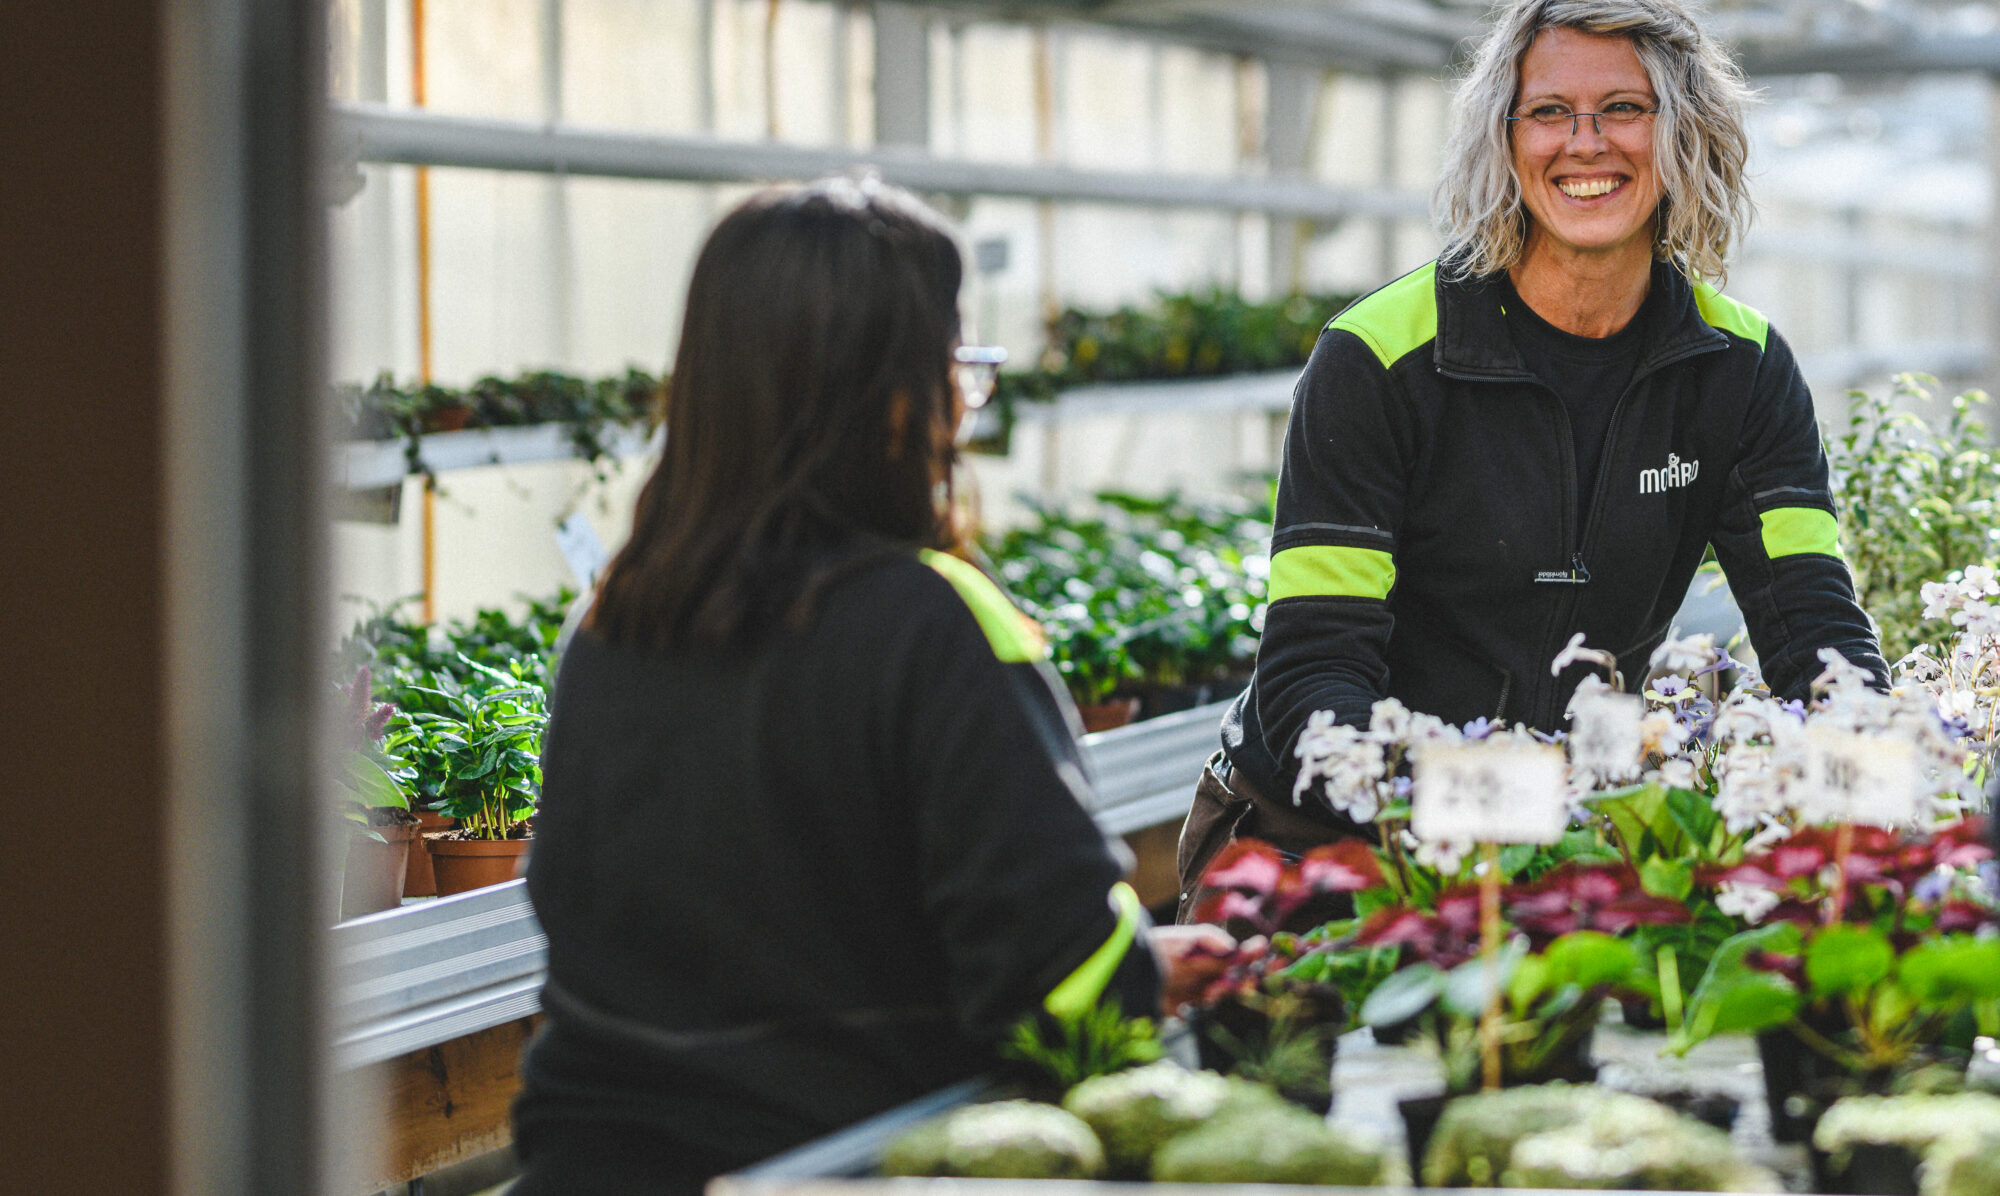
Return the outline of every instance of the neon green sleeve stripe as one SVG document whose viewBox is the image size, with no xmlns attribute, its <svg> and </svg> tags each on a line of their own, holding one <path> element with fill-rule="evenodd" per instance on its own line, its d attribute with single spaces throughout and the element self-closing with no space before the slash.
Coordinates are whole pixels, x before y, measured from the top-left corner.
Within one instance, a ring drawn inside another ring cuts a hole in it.
<svg viewBox="0 0 2000 1196">
<path fill-rule="evenodd" d="M 1785 507 L 1761 512 L 1762 540 L 1768 557 L 1773 559 L 1802 554 L 1822 554 L 1843 558 L 1839 543 L 1837 521 L 1832 514 L 1817 508 Z"/>
<path fill-rule="evenodd" d="M 1703 320 L 1712 327 L 1732 332 L 1756 343 L 1761 350 L 1767 347 L 1769 321 L 1753 308 L 1729 298 L 1707 283 L 1696 281 L 1693 286 L 1697 308 Z"/>
<path fill-rule="evenodd" d="M 1281 550 L 1272 557 L 1267 599 L 1272 602 L 1291 597 L 1340 596 L 1386 599 L 1395 582 L 1396 571 L 1393 557 L 1387 551 L 1335 546 L 1303 546 Z"/>
<path fill-rule="evenodd" d="M 1047 644 L 1038 625 L 1015 607 L 996 585 L 973 565 L 950 555 L 926 549 L 920 552 L 921 559 L 950 583 L 971 611 L 999 659 L 1004 663 L 1021 663 L 1043 660 L 1047 655 Z"/>
<path fill-rule="evenodd" d="M 1111 935 L 1074 971 L 1053 989 L 1044 1002 L 1044 1009 L 1059 1019 L 1074 1021 L 1095 1006 L 1134 942 L 1144 909 L 1135 891 L 1127 883 L 1119 882 L 1109 891 L 1119 910 L 1118 922 Z M 1128 1016 L 1146 1016 L 1152 1011 L 1125 1011 Z"/>
<path fill-rule="evenodd" d="M 1436 262 L 1431 263 L 1375 291 L 1336 316 L 1328 328 L 1349 331 L 1366 343 L 1386 368 L 1437 336 L 1437 310 L 1435 286 Z"/>
</svg>

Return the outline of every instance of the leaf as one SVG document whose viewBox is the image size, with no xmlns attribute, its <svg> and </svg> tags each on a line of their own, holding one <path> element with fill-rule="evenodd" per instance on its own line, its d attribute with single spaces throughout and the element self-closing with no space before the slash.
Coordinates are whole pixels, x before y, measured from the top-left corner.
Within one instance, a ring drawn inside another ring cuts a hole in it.
<svg viewBox="0 0 2000 1196">
<path fill-rule="evenodd" d="M 1708 844 L 1723 821 L 1708 798 L 1695 791 L 1675 788 L 1667 791 L 1665 806 L 1668 814 L 1676 826 L 1686 835 L 1689 842 L 1698 845 Z"/>
<path fill-rule="evenodd" d="M 1804 955 L 1806 977 L 1814 996 L 1861 994 L 1888 977 L 1895 963 L 1894 951 L 1884 933 L 1872 927 L 1836 924 L 1823 928 L 1806 945 Z"/>
<path fill-rule="evenodd" d="M 1443 990 L 1445 975 L 1437 966 L 1428 962 L 1420 962 L 1395 972 L 1372 991 L 1362 1005 L 1359 1016 L 1362 1023 L 1374 1027 L 1390 1026 L 1409 1021 L 1428 1009 L 1438 998 Z"/>
<path fill-rule="evenodd" d="M 1646 860 L 1639 870 L 1641 885 L 1648 894 L 1678 901 L 1685 901 L 1693 891 L 1693 861 L 1658 856 Z"/>
<path fill-rule="evenodd" d="M 408 797 L 402 785 L 376 760 L 364 752 L 350 751 L 346 761 L 345 785 L 354 793 L 355 800 L 365 807 L 408 809 Z"/>
<path fill-rule="evenodd" d="M 1557 985 L 1572 983 L 1586 989 L 1616 983 L 1629 977 L 1639 965 L 1639 954 L 1629 941 L 1598 931 L 1583 930 L 1564 935 L 1553 942 L 1542 952 L 1549 966 L 1550 983 Z"/>
<path fill-rule="evenodd" d="M 1903 955 L 1897 966 L 1898 977 L 1925 1005 L 1942 1006 L 1963 1001 L 1984 1001 L 2000 999 L 2000 940 L 1980 940 L 1963 935 L 1952 935 L 1919 944 Z"/>
<path fill-rule="evenodd" d="M 1779 975 L 1743 970 L 1711 985 L 1706 980 L 1690 1003 L 1682 1031 L 1671 1039 L 1668 1048 L 1679 1054 L 1714 1034 L 1753 1034 L 1782 1025 L 1796 1016 L 1802 1002 L 1799 993 Z"/>
<path fill-rule="evenodd" d="M 1489 995 L 1496 987 L 1503 994 L 1508 990 L 1515 971 L 1529 952 L 1526 938 L 1513 938 L 1501 947 L 1489 967 L 1484 957 L 1476 957 L 1454 968 L 1448 973 L 1441 995 L 1443 1005 L 1452 1012 L 1468 1017 L 1477 1017 L 1483 1012 Z"/>
</svg>

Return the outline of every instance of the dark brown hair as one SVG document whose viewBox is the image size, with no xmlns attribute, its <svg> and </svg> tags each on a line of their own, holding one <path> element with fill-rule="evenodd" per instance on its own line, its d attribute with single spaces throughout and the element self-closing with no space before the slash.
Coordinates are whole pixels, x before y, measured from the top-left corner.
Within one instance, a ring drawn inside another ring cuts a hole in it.
<svg viewBox="0 0 2000 1196">
<path fill-rule="evenodd" d="M 944 221 L 906 192 L 868 180 L 839 179 L 763 191 L 728 214 L 711 234 L 695 265 L 664 409 L 665 452 L 638 499 L 631 539 L 609 565 L 589 625 L 606 639 L 660 650 L 748 642 L 808 616 L 815 597 L 864 545 L 949 548 L 955 541 L 951 476 L 955 458 L 951 351 L 958 339 L 962 257 Z"/>
</svg>

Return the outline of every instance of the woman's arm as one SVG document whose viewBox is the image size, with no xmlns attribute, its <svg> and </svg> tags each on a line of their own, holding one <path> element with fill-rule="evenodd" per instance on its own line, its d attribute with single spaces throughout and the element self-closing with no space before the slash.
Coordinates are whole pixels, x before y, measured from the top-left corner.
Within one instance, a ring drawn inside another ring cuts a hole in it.
<svg viewBox="0 0 2000 1196">
<path fill-rule="evenodd" d="M 1766 683 L 1780 698 L 1810 698 L 1810 684 L 1824 668 L 1818 651 L 1830 647 L 1886 684 L 1887 674 L 1872 621 L 1858 605 L 1853 580 L 1839 546 L 1837 515 L 1829 484 L 1829 473 L 1811 397 L 1787 343 L 1774 330 L 1769 330 L 1724 507 L 1712 542 L 1745 620 Z"/>
</svg>

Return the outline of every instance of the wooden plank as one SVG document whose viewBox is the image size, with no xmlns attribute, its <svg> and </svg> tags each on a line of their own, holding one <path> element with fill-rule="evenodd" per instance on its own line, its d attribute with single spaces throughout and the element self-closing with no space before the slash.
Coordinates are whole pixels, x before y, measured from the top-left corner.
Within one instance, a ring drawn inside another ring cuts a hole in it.
<svg viewBox="0 0 2000 1196">
<path fill-rule="evenodd" d="M 379 1173 L 366 1190 L 377 1191 L 511 1145 L 510 1105 L 520 1086 L 519 1063 L 522 1049 L 542 1019 L 538 1016 L 513 1021 L 349 1073 L 356 1083 L 374 1087 L 381 1095 L 384 1111 Z"/>
</svg>

